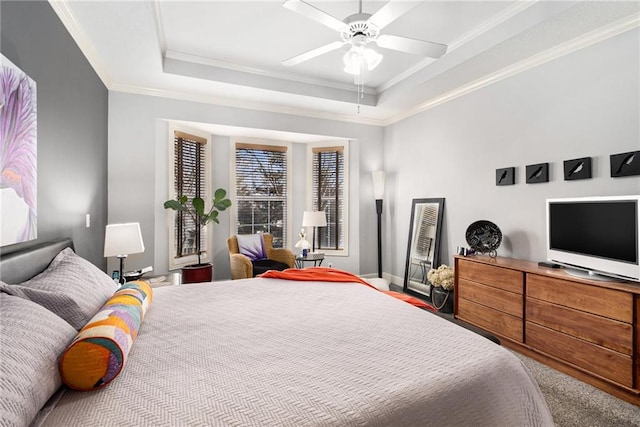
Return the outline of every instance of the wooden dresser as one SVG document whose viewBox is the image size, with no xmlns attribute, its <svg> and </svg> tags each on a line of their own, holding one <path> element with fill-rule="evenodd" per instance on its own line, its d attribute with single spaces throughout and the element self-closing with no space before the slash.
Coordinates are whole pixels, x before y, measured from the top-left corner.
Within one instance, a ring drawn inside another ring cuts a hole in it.
<svg viewBox="0 0 640 427">
<path fill-rule="evenodd" d="M 455 317 L 496 334 L 506 346 L 635 404 L 640 406 L 640 284 L 594 281 L 571 276 L 563 270 L 539 267 L 535 262 L 500 257 L 493 259 L 486 256 L 455 256 Z"/>
</svg>

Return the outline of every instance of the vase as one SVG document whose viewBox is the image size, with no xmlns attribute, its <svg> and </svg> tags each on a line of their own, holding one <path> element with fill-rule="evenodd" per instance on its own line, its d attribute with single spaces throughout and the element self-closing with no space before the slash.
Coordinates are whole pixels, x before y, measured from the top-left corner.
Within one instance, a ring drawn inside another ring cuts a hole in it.
<svg viewBox="0 0 640 427">
<path fill-rule="evenodd" d="M 438 287 L 431 285 L 430 291 L 431 295 L 431 300 L 433 305 L 439 312 L 446 313 L 453 313 L 453 291 L 443 289 L 442 287 Z"/>
</svg>

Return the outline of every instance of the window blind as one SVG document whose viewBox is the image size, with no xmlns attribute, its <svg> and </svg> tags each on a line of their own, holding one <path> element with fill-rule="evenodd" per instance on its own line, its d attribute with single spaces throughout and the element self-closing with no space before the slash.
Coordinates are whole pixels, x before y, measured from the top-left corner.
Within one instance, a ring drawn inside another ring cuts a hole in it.
<svg viewBox="0 0 640 427">
<path fill-rule="evenodd" d="M 317 246 L 322 249 L 340 250 L 344 248 L 344 224 L 345 220 L 344 215 L 344 156 L 343 147 L 319 147 L 313 149 L 312 172 L 312 206 L 314 210 L 325 210 L 327 218 L 327 226 L 318 229 L 318 241 Z"/>
<path fill-rule="evenodd" d="M 236 202 L 237 234 L 251 234 L 259 232 L 265 232 L 273 235 L 273 247 L 285 247 L 287 240 L 286 232 L 287 228 L 287 147 L 238 143 L 236 147 L 236 181 L 235 186 Z"/>
<path fill-rule="evenodd" d="M 195 197 L 205 198 L 204 192 L 206 187 L 205 166 L 205 155 L 206 139 L 180 132 L 174 132 L 174 188 L 177 199 L 185 195 L 190 202 Z M 206 252 L 207 244 L 206 228 L 185 212 L 176 212 L 174 233 L 176 253 L 177 258 Z"/>
</svg>

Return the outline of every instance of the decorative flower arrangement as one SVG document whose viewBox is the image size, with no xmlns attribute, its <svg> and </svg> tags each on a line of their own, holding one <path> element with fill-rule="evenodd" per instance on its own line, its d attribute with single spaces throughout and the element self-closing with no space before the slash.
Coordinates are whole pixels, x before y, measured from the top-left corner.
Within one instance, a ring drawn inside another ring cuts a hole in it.
<svg viewBox="0 0 640 427">
<path fill-rule="evenodd" d="M 443 264 L 436 269 L 429 270 L 427 277 L 430 283 L 437 287 L 441 287 L 445 290 L 454 290 L 454 270 L 453 268 Z"/>
</svg>

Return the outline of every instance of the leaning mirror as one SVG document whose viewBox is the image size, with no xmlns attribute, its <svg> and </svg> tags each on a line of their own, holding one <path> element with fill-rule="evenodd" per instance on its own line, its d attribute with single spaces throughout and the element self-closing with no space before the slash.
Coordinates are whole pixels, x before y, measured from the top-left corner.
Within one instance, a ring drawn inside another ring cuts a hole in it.
<svg viewBox="0 0 640 427">
<path fill-rule="evenodd" d="M 427 199 L 413 199 L 412 205 L 404 283 L 404 291 L 419 296 L 429 296 L 429 284 L 427 280 L 427 274 L 431 268 L 437 268 L 440 264 L 439 258 L 441 229 L 444 205 L 444 198 L 429 198 Z"/>
</svg>

